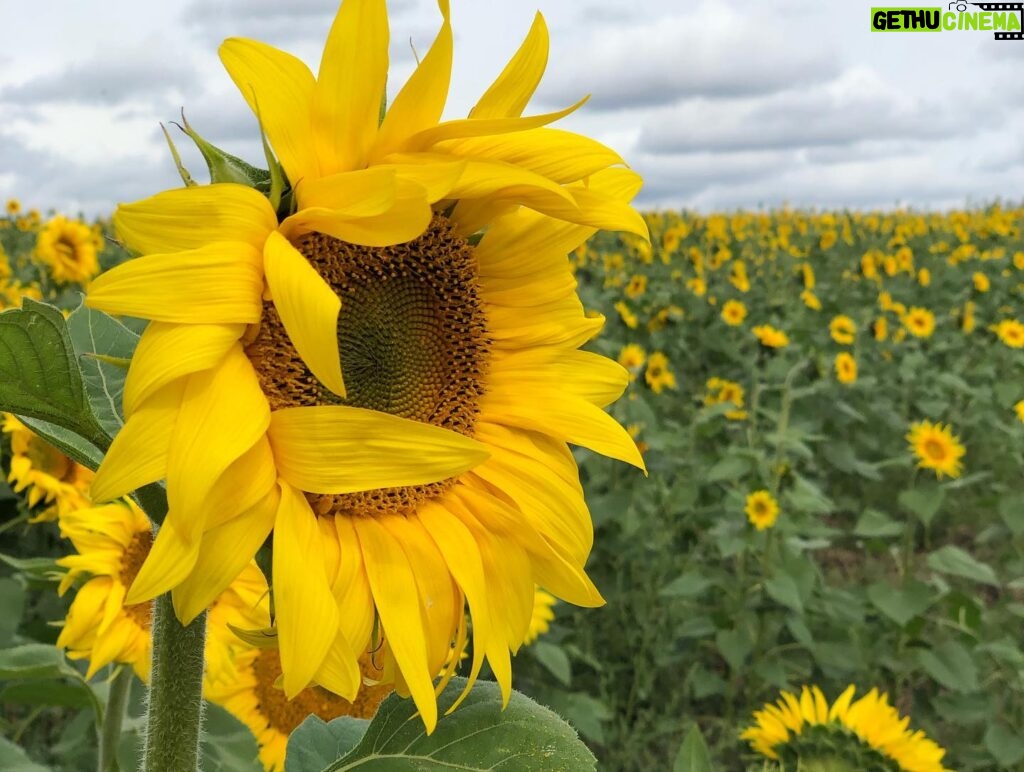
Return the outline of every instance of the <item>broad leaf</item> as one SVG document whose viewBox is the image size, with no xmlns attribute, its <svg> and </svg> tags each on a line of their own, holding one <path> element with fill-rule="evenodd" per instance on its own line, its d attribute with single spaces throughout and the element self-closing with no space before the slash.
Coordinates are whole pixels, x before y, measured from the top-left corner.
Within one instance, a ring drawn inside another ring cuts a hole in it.
<svg viewBox="0 0 1024 772">
<path fill-rule="evenodd" d="M 961 548 L 951 545 L 947 545 L 932 553 L 928 556 L 927 563 L 931 569 L 938 572 L 962 577 L 982 583 L 998 586 L 999 580 L 993 569 L 988 565 L 978 560 Z"/>
<path fill-rule="evenodd" d="M 687 734 L 674 761 L 673 772 L 712 772 L 713 769 L 708 748 L 699 727 L 694 723 Z"/>
<path fill-rule="evenodd" d="M 926 610 L 933 601 L 933 591 L 926 585 L 917 581 L 910 581 L 903 587 L 893 587 L 884 582 L 880 582 L 872 585 L 867 589 L 867 595 L 869 599 L 881 612 L 901 626 L 905 626 L 908 622 Z"/>
<path fill-rule="evenodd" d="M 123 425 L 122 398 L 128 363 L 134 353 L 139 337 L 120 322 L 104 313 L 81 305 L 70 314 L 67 321 L 67 326 L 78 360 L 88 398 L 93 414 L 108 436 L 113 437 Z"/>
<path fill-rule="evenodd" d="M 979 687 L 978 670 L 970 654 L 965 647 L 954 641 L 945 641 L 932 649 L 920 650 L 918 654 L 918 660 L 922 668 L 933 678 L 943 686 L 958 692 L 965 693 L 977 691 Z"/>
<path fill-rule="evenodd" d="M 67 676 L 79 678 L 79 673 L 66 662 L 63 652 L 53 646 L 42 644 L 27 644 L 0 651 L 0 680 L 23 679 L 52 679 Z"/>
<path fill-rule="evenodd" d="M 924 525 L 928 527 L 941 507 L 945 496 L 944 489 L 940 487 L 932 487 L 930 488 L 917 488 L 901 492 L 898 497 L 899 503 L 907 510 L 918 517 Z"/>
<path fill-rule="evenodd" d="M 285 772 L 318 772 L 350 752 L 364 736 L 369 724 L 369 720 L 343 716 L 327 723 L 315 715 L 310 715 L 289 735 L 285 764 Z"/>
<path fill-rule="evenodd" d="M 7 772 L 50 772 L 50 769 L 31 760 L 19 746 L 0 736 L 0 768 Z"/>
<path fill-rule="evenodd" d="M 478 681 L 468 696 L 451 715 L 443 715 L 462 692 L 466 683 L 465 679 L 455 677 L 438 699 L 440 719 L 433 734 L 428 736 L 411 700 L 392 695 L 384 701 L 361 741 L 353 750 L 328 768 L 332 772 L 360 769 L 414 770 L 436 768 L 471 770 L 501 769 L 505 772 L 526 772 L 541 769 L 583 770 L 596 768 L 596 760 L 571 727 L 554 713 L 521 694 L 513 691 L 508 707 L 502 710 L 500 692 L 496 683 Z"/>
<path fill-rule="evenodd" d="M 81 373 L 76 362 L 76 356 L 62 313 L 54 307 L 25 298 L 21 309 L 11 309 L 0 313 L 0 409 L 31 419 L 35 418 L 67 429 L 101 447 L 108 445 L 108 439 L 90 409 Z"/>
</svg>

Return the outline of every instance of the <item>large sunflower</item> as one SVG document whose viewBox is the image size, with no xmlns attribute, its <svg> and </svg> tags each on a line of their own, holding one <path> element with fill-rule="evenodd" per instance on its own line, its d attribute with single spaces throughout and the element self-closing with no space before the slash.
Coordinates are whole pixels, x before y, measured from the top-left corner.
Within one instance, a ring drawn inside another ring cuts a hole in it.
<svg viewBox="0 0 1024 772">
<path fill-rule="evenodd" d="M 467 605 L 473 620 L 472 682 L 486 657 L 508 699 L 511 656 L 527 634 L 536 583 L 576 605 L 599 605 L 601 597 L 583 571 L 593 532 L 568 442 L 642 467 L 630 435 L 601 409 L 622 394 L 629 376 L 616 362 L 577 349 L 604 324 L 582 311 L 567 255 L 601 227 L 647 235 L 642 218 L 628 205 L 640 182 L 615 153 L 594 141 L 544 126 L 567 112 L 520 118 L 547 64 L 547 32 L 539 14 L 522 46 L 467 118 L 439 123 L 451 74 L 452 38 L 447 1 L 438 37 L 380 121 L 387 67 L 388 26 L 384 0 L 345 0 L 333 25 L 316 79 L 296 58 L 258 42 L 231 39 L 220 48 L 223 62 L 254 110 L 294 189 L 294 212 L 281 219 L 264 195 L 240 184 L 218 184 L 173 190 L 118 209 L 114 225 L 128 247 L 145 254 L 94 280 L 86 303 L 93 307 L 152 320 L 141 339 L 124 386 L 125 425 L 113 442 L 92 489 L 103 501 L 165 477 L 170 511 L 128 596 L 135 603 L 172 589 L 176 612 L 187 623 L 239 573 L 273 528 L 273 594 L 285 694 L 291 698 L 314 681 L 351 701 L 361 685 L 359 661 L 371 649 L 400 693 L 411 694 L 429 730 L 437 722 L 433 679 L 465 638 Z"/>
</svg>

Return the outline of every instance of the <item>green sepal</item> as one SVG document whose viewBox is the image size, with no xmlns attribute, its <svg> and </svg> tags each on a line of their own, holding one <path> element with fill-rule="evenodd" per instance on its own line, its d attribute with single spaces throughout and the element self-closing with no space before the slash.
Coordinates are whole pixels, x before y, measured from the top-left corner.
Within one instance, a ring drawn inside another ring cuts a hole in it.
<svg viewBox="0 0 1024 772">
<path fill-rule="evenodd" d="M 267 170 L 258 168 L 233 155 L 214 146 L 199 135 L 190 125 L 182 112 L 182 124 L 174 124 L 193 141 L 207 163 L 212 183 L 235 183 L 254 188 L 265 194 L 270 192 L 271 184 L 271 173 Z"/>
<path fill-rule="evenodd" d="M 159 124 L 164 135 L 177 169 L 178 173 L 186 187 L 196 186 L 197 184 L 183 164 L 179 153 L 169 133 L 163 123 Z"/>
</svg>

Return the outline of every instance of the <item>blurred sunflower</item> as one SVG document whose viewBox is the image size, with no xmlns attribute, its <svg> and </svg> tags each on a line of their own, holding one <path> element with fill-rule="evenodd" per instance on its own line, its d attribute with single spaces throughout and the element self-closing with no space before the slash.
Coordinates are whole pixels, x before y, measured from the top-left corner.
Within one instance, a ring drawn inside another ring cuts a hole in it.
<svg viewBox="0 0 1024 772">
<path fill-rule="evenodd" d="M 918 460 L 918 467 L 934 470 L 939 478 L 945 475 L 956 478 L 960 475 L 965 448 L 959 441 L 958 437 L 953 434 L 950 426 L 925 420 L 911 424 L 909 433 L 905 436 Z"/>
<path fill-rule="evenodd" d="M 930 271 L 926 268 L 921 268 L 917 274 L 917 281 L 921 286 L 926 287 L 930 286 L 931 282 L 931 275 Z"/>
<path fill-rule="evenodd" d="M 3 414 L 2 431 L 10 435 L 11 453 L 8 481 L 16 493 L 26 492 L 28 506 L 46 505 L 32 522 L 54 520 L 61 513 L 89 506 L 88 491 L 93 479 L 93 472 L 78 464 L 39 437 L 12 414 Z"/>
<path fill-rule="evenodd" d="M 848 345 L 854 342 L 856 334 L 856 325 L 850 317 L 845 315 L 836 315 L 829 324 L 830 334 L 833 340 L 842 345 Z"/>
<path fill-rule="evenodd" d="M 976 327 L 976 315 L 975 317 L 976 304 L 972 301 L 966 301 L 963 307 L 960 320 L 961 330 L 966 334 L 972 333 Z"/>
<path fill-rule="evenodd" d="M 656 351 L 650 355 L 645 372 L 645 381 L 655 393 L 661 393 L 665 388 L 672 389 L 677 388 L 676 378 L 670 367 L 669 359 L 664 353 Z"/>
<path fill-rule="evenodd" d="M 721 313 L 721 317 L 725 323 L 731 326 L 738 326 L 742 324 L 747 315 L 747 310 L 745 305 L 742 301 L 736 300 L 729 300 L 724 303 Z"/>
<path fill-rule="evenodd" d="M 928 338 L 933 334 L 935 327 L 935 319 L 933 313 L 925 308 L 917 307 L 912 307 L 901 314 L 902 322 L 905 328 L 914 336 L 920 338 Z"/>
<path fill-rule="evenodd" d="M 1018 420 L 1024 423 L 1024 400 L 1019 400 L 1013 407 Z"/>
<path fill-rule="evenodd" d="M 712 377 L 706 381 L 706 392 L 703 399 L 704 404 L 708 406 L 725 403 L 733 405 L 736 409 L 728 411 L 724 414 L 728 420 L 745 420 L 748 416 L 747 410 L 743 410 L 745 399 L 745 391 L 739 383 L 717 377 Z"/>
<path fill-rule="evenodd" d="M 57 560 L 58 565 L 68 569 L 57 590 L 61 596 L 82 576 L 89 577 L 76 593 L 57 641 L 57 646 L 66 649 L 70 659 L 88 659 L 87 679 L 112 661 L 130 664 L 140 679 L 148 681 L 151 655 L 151 602 L 124 605 L 126 593 L 149 552 L 152 541 L 152 526 L 147 516 L 131 502 L 116 502 L 102 506 L 79 509 L 63 514 L 60 519 L 61 534 L 70 539 L 78 553 Z"/>
<path fill-rule="evenodd" d="M 884 342 L 888 337 L 888 320 L 884 317 L 879 317 L 873 322 L 872 329 L 874 339 L 878 342 Z"/>
<path fill-rule="evenodd" d="M 768 490 L 759 490 L 749 494 L 746 498 L 745 507 L 745 512 L 750 523 L 759 531 L 773 527 L 777 520 L 779 513 L 779 504 Z"/>
<path fill-rule="evenodd" d="M 375 715 L 380 703 L 393 689 L 390 684 L 375 683 L 383 675 L 373 667 L 370 655 L 365 655 L 360 662 L 361 673 L 364 680 L 353 700 L 349 701 L 318 686 L 307 687 L 289 700 L 276 683 L 282 675 L 280 652 L 273 648 L 258 648 L 250 646 L 233 652 L 232 668 L 217 679 L 208 677 L 204 678 L 204 698 L 224 708 L 249 728 L 257 740 L 260 760 L 266 772 L 284 772 L 289 735 L 311 714 L 327 722 L 342 716 L 369 719 Z M 211 636 L 222 645 L 234 645 L 229 638 L 231 631 L 215 632 L 211 628 Z"/>
<path fill-rule="evenodd" d="M 807 308 L 816 311 L 820 311 L 822 307 L 820 300 L 812 290 L 803 290 L 800 295 L 802 301 Z"/>
<path fill-rule="evenodd" d="M 985 293 L 989 291 L 991 284 L 987 275 L 981 272 L 975 272 L 972 276 L 972 283 L 975 290 L 980 293 Z"/>
<path fill-rule="evenodd" d="M 857 378 L 857 363 L 853 356 L 849 353 L 844 351 L 836 355 L 834 362 L 834 366 L 837 379 L 840 383 L 848 385 L 854 383 Z"/>
<path fill-rule="evenodd" d="M 85 283 L 99 272 L 96 241 L 93 230 L 85 223 L 59 215 L 48 222 L 38 235 L 35 250 L 36 259 L 47 267 L 53 280 L 58 283 Z"/>
<path fill-rule="evenodd" d="M 624 301 L 617 301 L 614 306 L 615 310 L 619 313 L 620 317 L 625 325 L 631 329 L 637 329 L 639 322 L 638 318 L 635 314 Z"/>
<path fill-rule="evenodd" d="M 547 30 L 539 14 L 522 47 L 465 119 L 440 123 L 450 76 L 453 37 L 445 0 L 440 34 L 380 120 L 387 74 L 388 22 L 384 0 L 344 0 L 331 30 L 316 78 L 298 59 L 262 43 L 232 38 L 221 47 L 221 59 L 255 112 L 293 187 L 293 212 L 279 222 L 273 206 L 253 188 L 232 184 L 185 187 L 118 209 L 113 222 L 125 244 L 144 255 L 94 280 L 86 303 L 95 308 L 151 319 L 132 361 L 123 397 L 126 420 L 97 474 L 92 493 L 104 501 L 166 476 L 170 512 L 127 598 L 138 603 L 171 589 L 177 615 L 187 623 L 243 568 L 273 528 L 273 602 L 286 698 L 315 683 L 353 701 L 362 683 L 359 662 L 374 650 L 385 681 L 413 698 L 429 732 L 437 721 L 434 680 L 473 618 L 471 685 L 487 658 L 507 701 L 510 693 L 511 657 L 528 631 L 535 583 L 575 605 L 594 606 L 604 602 L 584 571 L 593 533 L 568 442 L 643 467 L 629 433 L 601 409 L 622 394 L 629 376 L 617 363 L 577 348 L 599 332 L 604 319 L 583 313 L 567 256 L 601 227 L 632 232 L 646 240 L 646 224 L 629 205 L 640 183 L 614 152 L 584 137 L 543 127 L 571 111 L 521 118 L 546 64 Z"/>
<path fill-rule="evenodd" d="M 639 274 L 631 277 L 623 293 L 630 299 L 635 299 L 643 295 L 647 287 L 647 276 Z"/>
<path fill-rule="evenodd" d="M 635 344 L 627 344 L 621 350 L 618 357 L 618 363 L 630 373 L 630 379 L 634 380 L 639 369 L 642 368 L 646 361 L 646 353 L 641 345 Z"/>
<path fill-rule="evenodd" d="M 752 328 L 752 332 L 762 345 L 769 348 L 781 348 L 788 345 L 790 341 L 786 333 L 769 325 L 760 325 Z"/>
<path fill-rule="evenodd" d="M 1017 349 L 1024 348 L 1024 324 L 1015 319 L 1005 319 L 996 324 L 991 327 L 998 337 L 1006 346 Z"/>
<path fill-rule="evenodd" d="M 6 214 L 11 217 L 18 215 L 22 211 L 22 206 L 19 200 L 15 198 L 11 198 L 7 200 L 5 207 Z"/>
<path fill-rule="evenodd" d="M 553 607 L 557 599 L 549 593 L 539 587 L 535 590 L 533 610 L 527 635 L 524 641 L 524 645 L 532 644 L 539 636 L 549 632 L 550 624 L 555 618 Z"/>
<path fill-rule="evenodd" d="M 946 752 L 921 731 L 911 732 L 908 717 L 901 718 L 898 711 L 888 703 L 888 696 L 874 689 L 854 702 L 855 687 L 851 684 L 830 707 L 819 687 L 803 687 L 799 699 L 794 694 L 783 691 L 779 700 L 753 713 L 755 722 L 739 736 L 750 743 L 753 750 L 766 758 L 783 762 L 786 768 L 826 769 L 838 772 L 884 772 L 895 769 L 905 772 L 949 772 L 940 764 Z"/>
</svg>

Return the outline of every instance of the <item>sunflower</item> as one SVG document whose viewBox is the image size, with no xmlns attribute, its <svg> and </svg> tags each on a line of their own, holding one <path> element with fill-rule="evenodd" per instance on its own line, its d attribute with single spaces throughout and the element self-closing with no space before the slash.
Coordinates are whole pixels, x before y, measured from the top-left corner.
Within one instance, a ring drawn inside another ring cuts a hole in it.
<svg viewBox="0 0 1024 772">
<path fill-rule="evenodd" d="M 643 347 L 637 344 L 627 344 L 621 350 L 618 357 L 618 363 L 628 371 L 629 371 L 631 380 L 635 379 L 637 371 L 645 364 L 647 357 Z"/>
<path fill-rule="evenodd" d="M 895 768 L 903 772 L 947 772 L 941 762 L 946 752 L 921 731 L 910 731 L 908 717 L 901 718 L 897 709 L 889 704 L 888 696 L 874 689 L 854 702 L 855 687 L 851 684 L 830 707 L 820 688 L 803 686 L 799 699 L 796 695 L 783 691 L 779 700 L 754 712 L 755 723 L 739 736 L 750 743 L 753 750 L 766 758 L 784 762 L 787 768 L 833 769 L 837 772 L 883 772 Z"/>
<path fill-rule="evenodd" d="M 965 448 L 953 433 L 951 427 L 925 420 L 912 424 L 906 437 L 911 449 L 918 459 L 918 467 L 934 470 L 939 478 L 945 475 L 956 478 L 960 475 Z"/>
<path fill-rule="evenodd" d="M 889 334 L 888 327 L 888 321 L 886 317 L 880 315 L 874 322 L 872 326 L 872 331 L 874 339 L 878 342 L 883 342 L 887 339 Z"/>
<path fill-rule="evenodd" d="M 931 274 L 928 268 L 920 268 L 917 274 L 917 280 L 920 285 L 924 287 L 930 286 L 931 282 Z"/>
<path fill-rule="evenodd" d="M 533 609 L 527 635 L 524 639 L 524 645 L 532 644 L 539 636 L 549 632 L 550 624 L 555 618 L 553 607 L 557 599 L 549 593 L 538 587 L 535 591 Z"/>
<path fill-rule="evenodd" d="M 762 345 L 768 348 L 781 348 L 787 346 L 790 341 L 786 333 L 769 325 L 760 325 L 752 328 L 752 331 Z"/>
<path fill-rule="evenodd" d="M 856 335 L 856 325 L 850 317 L 845 315 L 837 315 L 831 321 L 829 325 L 830 335 L 835 342 L 844 345 L 852 344 Z"/>
<path fill-rule="evenodd" d="M 1015 413 L 1019 421 L 1024 422 L 1024 398 L 1015 403 L 1013 407 Z"/>
<path fill-rule="evenodd" d="M 635 299 L 645 293 L 647 286 L 647 276 L 639 274 L 631 277 L 631 278 L 624 291 L 625 295 L 631 299 Z"/>
<path fill-rule="evenodd" d="M 703 297 L 707 292 L 707 285 L 705 280 L 700 277 L 695 277 L 688 280 L 686 283 L 687 288 L 697 297 Z"/>
<path fill-rule="evenodd" d="M 7 200 L 5 205 L 6 213 L 9 217 L 13 217 L 19 214 L 22 210 L 22 206 L 19 200 L 15 198 L 12 198 Z"/>
<path fill-rule="evenodd" d="M 745 391 L 739 383 L 717 377 L 712 377 L 706 381 L 706 392 L 703 399 L 704 404 L 708 406 L 725 403 L 732 404 L 736 409 L 727 411 L 724 416 L 729 420 L 745 420 L 748 416 L 747 411 L 743 409 L 745 401 Z"/>
<path fill-rule="evenodd" d="M 3 414 L 2 430 L 10 436 L 11 450 L 10 469 L 8 479 L 16 493 L 26 492 L 28 506 L 47 505 L 33 520 L 38 521 L 55 520 L 59 514 L 89 506 L 87 493 L 94 476 L 91 471 L 75 462 L 36 435 L 12 414 Z"/>
<path fill-rule="evenodd" d="M 763 489 L 751 493 L 746 497 L 745 512 L 750 523 L 759 531 L 773 527 L 779 515 L 779 504 L 769 491 Z"/>
<path fill-rule="evenodd" d="M 86 224 L 75 220 L 71 220 L 59 215 L 48 222 L 39 234 L 35 249 L 35 254 L 38 261 L 47 267 L 51 276 L 55 282 L 62 283 L 72 282 L 85 283 L 99 272 L 96 238 L 92 229 Z"/>
<path fill-rule="evenodd" d="M 660 394 L 664 389 L 677 389 L 676 378 L 670 367 L 669 360 L 664 353 L 656 351 L 650 355 L 645 372 L 645 380 L 648 385 L 656 394 Z"/>
<path fill-rule="evenodd" d="M 814 292 L 810 290 L 803 290 L 800 295 L 802 301 L 805 305 L 808 308 L 815 311 L 819 311 L 823 308 L 820 300 Z"/>
<path fill-rule="evenodd" d="M 152 526 L 146 515 L 131 502 L 116 502 L 102 506 L 79 509 L 63 514 L 59 520 L 62 534 L 70 539 L 78 553 L 57 560 L 57 564 L 68 569 L 57 590 L 61 596 L 82 576 L 90 577 L 78 590 L 69 610 L 57 643 L 73 659 L 89 659 L 87 679 L 111 662 L 129 663 L 141 680 L 148 680 L 151 655 L 151 602 L 124 605 L 126 593 L 149 551 L 152 543 Z"/>
<path fill-rule="evenodd" d="M 638 318 L 635 314 L 624 301 L 619 301 L 615 303 L 614 307 L 625 325 L 631 329 L 637 329 L 639 322 Z"/>
<path fill-rule="evenodd" d="M 980 293 L 985 293 L 989 291 L 991 285 L 988 276 L 982 272 L 975 272 L 972 276 L 972 283 L 975 290 Z"/>
<path fill-rule="evenodd" d="M 747 315 L 747 310 L 745 305 L 742 301 L 736 300 L 729 300 L 724 303 L 721 313 L 721 317 L 725 323 L 731 326 L 738 326 L 742 324 Z"/>
<path fill-rule="evenodd" d="M 837 379 L 840 383 L 848 385 L 854 383 L 857 378 L 857 365 L 856 361 L 852 355 L 844 351 L 836 355 L 834 362 L 834 366 Z"/>
<path fill-rule="evenodd" d="M 273 602 L 285 697 L 294 697 L 313 682 L 353 701 L 362 682 L 360 659 L 373 650 L 384 680 L 414 700 L 429 732 L 436 724 L 435 678 L 473 619 L 472 684 L 486 657 L 508 700 L 511 656 L 528 631 L 535 583 L 573 604 L 593 607 L 604 602 L 584 571 L 593 530 L 568 442 L 642 467 L 642 459 L 627 432 L 602 410 L 625 390 L 629 374 L 613 361 L 579 349 L 604 323 L 583 313 L 567 256 L 601 227 L 648 235 L 643 219 L 628 205 L 640 182 L 614 152 L 584 137 L 544 127 L 569 111 L 520 118 L 544 70 L 548 46 L 546 28 L 539 14 L 522 47 L 465 119 L 441 123 L 453 52 L 447 1 L 440 4 L 444 21 L 436 40 L 380 120 L 387 71 L 388 23 L 384 0 L 344 0 L 331 30 L 316 79 L 298 59 L 261 43 L 231 38 L 221 48 L 222 61 L 254 110 L 294 189 L 281 221 L 266 197 L 248 186 L 224 183 L 172 190 L 118 209 L 113 222 L 122 241 L 143 255 L 94 280 L 86 302 L 93 308 L 150 319 L 126 376 L 125 422 L 97 475 L 92 493 L 104 501 L 165 477 L 170 511 L 127 598 L 138 603 L 171 589 L 178 618 L 187 623 L 224 589 L 273 530 Z"/>
<path fill-rule="evenodd" d="M 920 338 L 928 338 L 933 334 L 935 327 L 935 318 L 933 313 L 927 309 L 915 306 L 910 308 L 901 314 L 902 322 L 905 328 L 914 336 Z"/>
<path fill-rule="evenodd" d="M 975 314 L 976 306 L 973 301 L 965 301 L 962 311 L 960 322 L 961 330 L 966 334 L 972 333 L 976 327 L 976 318 Z"/>
<path fill-rule="evenodd" d="M 1017 349 L 1024 348 L 1024 324 L 1015 319 L 1004 319 L 991 328 L 1006 346 Z"/>
<path fill-rule="evenodd" d="M 266 772 L 284 772 L 288 737 L 308 716 L 315 715 L 326 722 L 342 716 L 369 719 L 375 715 L 380 703 L 393 689 L 389 684 L 374 683 L 383 674 L 374 668 L 369 655 L 364 656 L 360 664 L 362 676 L 367 681 L 361 685 L 355 698 L 349 701 L 318 686 L 306 687 L 290 700 L 276 684 L 282 673 L 280 652 L 273 648 L 258 648 L 250 646 L 240 651 L 234 650 L 231 670 L 218 678 L 204 677 L 204 695 L 207 700 L 224 708 L 248 727 L 257 740 L 260 760 Z M 210 637 L 221 645 L 234 646 L 229 634 L 211 628 Z"/>
</svg>

